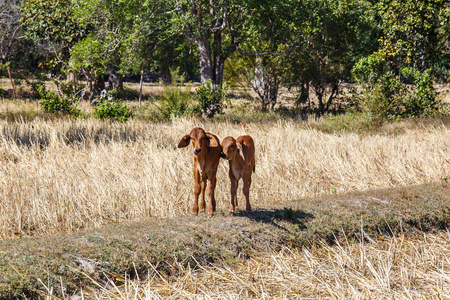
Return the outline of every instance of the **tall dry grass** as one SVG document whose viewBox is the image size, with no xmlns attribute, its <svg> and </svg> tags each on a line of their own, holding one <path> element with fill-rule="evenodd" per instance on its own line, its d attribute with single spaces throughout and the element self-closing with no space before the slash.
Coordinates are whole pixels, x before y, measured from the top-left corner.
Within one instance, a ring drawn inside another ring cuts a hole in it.
<svg viewBox="0 0 450 300">
<path fill-rule="evenodd" d="M 448 232 L 435 235 L 426 235 L 409 238 L 400 237 L 389 239 L 372 244 L 339 245 L 331 248 L 325 244 L 318 249 L 288 250 L 272 253 L 266 253 L 252 258 L 235 268 L 224 266 L 205 267 L 199 272 L 187 269 L 177 278 L 166 278 L 154 272 L 142 281 L 124 279 L 121 284 L 112 284 L 110 288 L 103 288 L 93 292 L 81 294 L 83 299 L 450 299 L 450 246 L 448 242 L 450 236 Z"/>
<path fill-rule="evenodd" d="M 252 135 L 256 145 L 256 172 L 253 176 L 251 195 L 252 207 L 269 206 L 274 203 L 299 199 L 314 195 L 399 186 L 441 181 L 450 175 L 450 133 L 448 128 L 425 128 L 410 130 L 401 135 L 375 135 L 363 137 L 353 134 L 331 135 L 314 130 L 303 130 L 301 124 L 290 121 L 280 121 L 276 123 L 242 125 L 226 123 L 204 123 L 200 121 L 180 119 L 168 125 L 150 125 L 134 119 L 125 125 L 91 120 L 41 121 L 37 119 L 31 122 L 0 123 L 0 237 L 7 238 L 16 233 L 27 234 L 44 234 L 72 232 L 81 228 L 100 226 L 105 223 L 142 219 L 150 216 L 165 217 L 190 213 L 193 200 L 192 151 L 175 147 L 180 138 L 197 125 L 218 135 L 221 140 L 226 136 Z M 221 161 L 218 173 L 218 183 L 216 194 L 219 210 L 228 209 L 229 195 L 228 163 Z M 243 197 L 241 193 L 237 195 L 241 202 Z"/>
</svg>

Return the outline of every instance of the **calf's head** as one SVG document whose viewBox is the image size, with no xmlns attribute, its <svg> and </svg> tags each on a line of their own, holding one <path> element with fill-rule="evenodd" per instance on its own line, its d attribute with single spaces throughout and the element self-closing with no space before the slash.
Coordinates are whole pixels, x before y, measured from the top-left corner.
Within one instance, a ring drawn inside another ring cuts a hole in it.
<svg viewBox="0 0 450 300">
<path fill-rule="evenodd" d="M 211 143 L 211 138 L 202 128 L 198 127 L 193 129 L 190 133 L 190 134 L 184 136 L 180 141 L 178 145 L 178 148 L 187 147 L 192 140 L 193 149 L 193 153 L 196 155 L 200 155 L 199 154 L 206 151 L 205 148 L 212 146 Z"/>
<path fill-rule="evenodd" d="M 238 142 L 233 138 L 233 137 L 229 136 L 223 139 L 221 146 L 222 148 L 221 157 L 228 160 L 231 160 L 237 156 L 235 155 L 239 155 L 245 160 L 242 149 L 242 145 Z"/>
</svg>

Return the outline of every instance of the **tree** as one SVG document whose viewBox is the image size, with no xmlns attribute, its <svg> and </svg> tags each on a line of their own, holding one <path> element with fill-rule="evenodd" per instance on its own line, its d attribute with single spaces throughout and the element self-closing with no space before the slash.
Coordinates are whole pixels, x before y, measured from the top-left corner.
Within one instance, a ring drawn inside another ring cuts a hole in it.
<svg viewBox="0 0 450 300">
<path fill-rule="evenodd" d="M 364 88 L 361 98 L 361 107 L 372 120 L 378 122 L 406 117 L 431 116 L 439 110 L 439 103 L 436 92 L 433 86 L 433 79 L 438 78 L 447 82 L 450 68 L 449 41 L 449 29 L 450 13 L 448 4 L 441 0 L 431 1 L 401 1 L 391 0 L 377 3 L 374 10 L 379 17 L 378 27 L 381 33 L 377 50 L 363 57 L 354 65 L 352 73 L 355 78 Z"/>
<path fill-rule="evenodd" d="M 24 38 L 22 29 L 22 25 L 20 22 L 20 8 L 22 4 L 22 0 L 0 0 L 0 66 L 0 70 L 6 67 L 12 85 L 14 97 L 16 96 L 15 88 L 11 70 L 10 61 L 11 57 L 17 52 L 19 41 Z"/>
<path fill-rule="evenodd" d="M 351 79 L 351 69 L 357 58 L 372 52 L 376 46 L 373 42 L 376 38 L 377 33 L 374 27 L 374 19 L 370 13 L 372 5 L 368 2 L 363 1 L 311 0 L 305 0 L 299 8 L 292 7 L 292 17 L 293 21 L 292 32 L 293 45 L 287 55 L 287 60 L 285 69 L 284 84 L 290 87 L 300 87 L 298 103 L 314 103 L 310 96 L 310 90 L 314 91 L 317 101 L 317 114 L 322 115 L 330 109 L 341 90 L 341 83 Z"/>
<path fill-rule="evenodd" d="M 21 23 L 26 25 L 26 35 L 31 39 L 51 53 L 51 60 L 48 61 L 48 67 L 57 70 L 68 60 L 70 48 L 74 46 L 77 42 L 86 36 L 92 29 L 90 25 L 76 18 L 72 13 L 78 5 L 70 0 L 26 0 L 21 9 L 22 18 Z"/>
<path fill-rule="evenodd" d="M 104 73 L 116 66 L 120 74 L 141 69 L 143 59 L 142 55 L 136 55 L 144 39 L 152 32 L 153 20 L 155 13 L 161 5 L 161 1 L 157 1 L 81 0 L 29 0 L 23 8 L 24 20 L 29 20 L 28 35 L 46 45 L 53 54 L 53 58 L 49 64 L 58 72 L 66 72 L 73 71 L 82 73 L 86 78 L 89 84 L 92 96 L 98 95 L 104 88 Z M 37 14 L 36 18 L 32 18 L 33 14 Z"/>
<path fill-rule="evenodd" d="M 396 53 L 395 59 L 391 60 L 391 66 L 399 71 L 401 67 L 411 67 L 421 71 L 438 66 L 442 67 L 448 71 L 450 67 L 449 53 L 450 19 L 450 5 L 448 1 L 440 0 L 429 1 L 427 0 L 410 0 L 406 1 L 390 0 L 377 3 L 377 7 L 381 20 L 379 26 L 383 33 L 383 39 L 380 46 L 383 47 L 383 43 L 388 43 L 395 49 Z M 433 72 L 437 73 L 440 71 L 436 70 Z"/>
<path fill-rule="evenodd" d="M 185 0 L 182 0 L 173 2 L 175 8 L 172 12 L 173 31 L 183 31 L 188 39 L 196 45 L 198 54 L 200 71 L 200 76 L 202 84 L 210 80 L 213 85 L 222 85 L 223 81 L 223 73 L 225 61 L 234 51 L 238 50 L 242 51 L 239 47 L 242 28 L 245 27 L 246 22 L 251 16 L 251 7 L 252 1 L 234 1 L 230 0 L 212 1 L 201 0 L 197 1 Z"/>
</svg>

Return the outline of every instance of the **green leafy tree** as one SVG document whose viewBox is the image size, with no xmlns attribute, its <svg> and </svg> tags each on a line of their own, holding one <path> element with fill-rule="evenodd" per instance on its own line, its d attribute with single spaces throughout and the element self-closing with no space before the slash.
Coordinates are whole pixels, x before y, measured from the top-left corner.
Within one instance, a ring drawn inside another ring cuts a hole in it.
<svg viewBox="0 0 450 300">
<path fill-rule="evenodd" d="M 291 28 L 292 36 L 292 46 L 287 56 L 285 67 L 284 84 L 289 87 L 299 87 L 298 104 L 317 101 L 316 112 L 321 115 L 327 112 L 332 106 L 341 91 L 341 83 L 350 80 L 352 67 L 359 57 L 366 55 L 376 49 L 376 42 L 377 31 L 374 27 L 375 17 L 371 14 L 372 6 L 371 2 L 361 1 L 313 0 L 305 0 L 302 6 L 292 8 L 293 24 Z M 310 90 L 315 94 L 315 101 L 310 96 Z"/>
<path fill-rule="evenodd" d="M 223 0 L 214 2 L 203 0 L 198 1 L 180 0 L 178 1 L 172 1 L 170 6 L 174 8 L 171 13 L 172 30 L 176 32 L 184 32 L 186 36 L 191 42 L 195 44 L 199 61 L 200 78 L 202 83 L 210 81 L 213 86 L 222 85 L 223 81 L 224 63 L 235 50 L 242 54 L 247 54 L 240 46 L 243 40 L 247 38 L 248 31 L 246 27 L 251 19 L 255 9 L 259 6 L 258 1 L 235 1 Z M 269 5 L 269 1 L 264 1 L 265 5 Z"/>
<path fill-rule="evenodd" d="M 379 124 L 385 121 L 401 119 L 407 117 L 431 116 L 439 110 L 440 104 L 437 98 L 437 94 L 434 88 L 430 69 L 422 72 L 410 67 L 403 68 L 396 73 L 392 67 L 392 60 L 396 58 L 398 51 L 390 44 L 386 42 L 385 46 L 372 54 L 359 60 L 355 65 L 353 69 L 353 74 L 357 82 L 361 84 L 363 91 L 359 104 L 364 113 L 368 116 L 369 120 Z M 408 84 L 403 83 L 407 80 Z"/>
<path fill-rule="evenodd" d="M 394 72 L 398 72 L 402 67 L 411 67 L 421 71 L 431 68 L 437 73 L 443 70 L 447 72 L 450 67 L 449 46 L 448 40 L 450 35 L 450 11 L 448 2 L 443 0 L 436 0 L 432 1 L 424 0 L 409 0 L 405 1 L 392 0 L 386 1 L 378 2 L 376 6 L 380 16 L 381 21 L 379 26 L 383 33 L 383 38 L 382 43 L 390 43 L 396 52 L 395 59 L 389 61 Z M 441 70 L 436 69 L 436 67 L 441 68 Z"/>
<path fill-rule="evenodd" d="M 8 73 L 13 89 L 14 95 L 15 97 L 15 90 L 11 68 L 11 59 L 17 52 L 20 41 L 23 37 L 22 24 L 20 24 L 20 8 L 22 4 L 22 0 L 0 0 L 0 72 L 4 69 L 6 69 Z"/>
<path fill-rule="evenodd" d="M 227 67 L 226 74 L 231 81 L 235 83 L 241 82 L 246 88 L 250 88 L 257 96 L 263 111 L 274 107 L 277 102 L 278 92 L 281 85 L 284 79 L 283 67 L 291 42 L 290 27 L 292 24 L 291 6 L 294 5 L 292 1 L 281 1 L 274 3 L 271 1 L 252 1 L 249 6 L 251 9 L 252 15 L 247 22 L 244 33 L 246 37 L 239 45 L 244 49 L 249 49 L 245 52 L 242 50 L 235 52 L 231 57 L 231 61 L 225 66 Z"/>
<path fill-rule="evenodd" d="M 142 49 L 150 44 L 144 42 L 150 38 L 155 28 L 159 28 L 159 24 L 154 21 L 163 2 L 159 1 L 144 1 L 96 0 L 89 1 L 83 0 L 73 0 L 41 1 L 29 0 L 23 8 L 23 20 L 29 22 L 28 35 L 41 43 L 46 44 L 53 55 L 49 65 L 53 66 L 61 72 L 75 71 L 84 75 L 88 81 L 92 94 L 97 95 L 104 87 L 104 73 L 112 67 L 117 67 L 120 75 L 129 72 L 136 72 L 142 68 L 146 59 L 143 54 L 149 54 Z M 155 40 L 154 45 L 157 39 L 153 37 L 149 40 Z"/>
<path fill-rule="evenodd" d="M 441 79 L 448 80 L 448 72 L 450 65 L 448 40 L 450 13 L 444 1 L 398 1 L 392 0 L 377 3 L 374 7 L 379 20 L 378 27 L 381 33 L 378 49 L 371 54 L 361 58 L 354 66 L 352 72 L 355 79 L 363 86 L 364 90 L 361 101 L 361 106 L 371 120 L 378 122 L 394 119 L 408 117 L 428 116 L 437 112 L 440 106 L 436 91 L 433 86 L 433 79 L 441 77 Z"/>
<path fill-rule="evenodd" d="M 81 20 L 77 19 L 72 13 L 77 6 L 77 3 L 71 0 L 26 0 L 21 9 L 22 18 L 21 19 L 22 24 L 26 24 L 26 32 L 27 36 L 44 47 L 51 54 L 51 58 L 48 62 L 48 67 L 56 70 L 61 69 L 62 64 L 68 60 L 70 48 L 90 32 L 90 26 Z"/>
<path fill-rule="evenodd" d="M 118 70 L 118 76 L 132 72 L 137 73 L 142 69 L 145 59 L 142 52 L 143 46 L 149 46 L 142 42 L 152 34 L 154 24 L 153 20 L 161 6 L 160 1 L 129 1 L 97 0 L 91 1 L 77 0 L 78 6 L 73 12 L 74 16 L 92 27 L 92 32 L 74 46 L 70 51 L 71 57 L 69 64 L 75 70 L 84 74 L 88 81 L 92 82 L 91 89 L 96 96 L 105 88 L 104 75 L 107 71 Z"/>
</svg>

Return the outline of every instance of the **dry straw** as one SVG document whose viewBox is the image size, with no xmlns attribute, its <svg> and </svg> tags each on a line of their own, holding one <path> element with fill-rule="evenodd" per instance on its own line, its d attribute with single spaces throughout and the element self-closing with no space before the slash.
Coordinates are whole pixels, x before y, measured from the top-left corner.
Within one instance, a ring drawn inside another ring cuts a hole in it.
<svg viewBox="0 0 450 300">
<path fill-rule="evenodd" d="M 292 250 L 288 249 L 274 253 L 263 253 L 244 262 L 235 268 L 227 266 L 201 267 L 200 271 L 185 269 L 182 275 L 176 278 L 163 278 L 156 272 L 152 273 L 143 281 L 124 279 L 122 283 L 112 284 L 112 288 L 104 289 L 85 295 L 87 299 L 302 299 L 449 299 L 450 291 L 450 260 L 449 233 L 442 233 L 435 235 L 426 235 L 409 238 L 402 237 L 389 239 L 372 244 L 339 245 L 332 247 L 325 245 L 317 249 Z"/>
<path fill-rule="evenodd" d="M 153 125 L 134 120 L 126 124 L 111 124 L 93 120 L 62 121 L 0 122 L 0 237 L 7 238 L 15 234 L 48 234 L 74 231 L 82 228 L 99 226 L 105 223 L 144 219 L 150 216 L 169 217 L 190 213 L 193 200 L 192 150 L 176 148 L 179 139 L 197 125 L 218 135 L 221 140 L 228 135 L 235 136 L 249 134 L 254 138 L 256 146 L 256 172 L 253 176 L 251 199 L 253 208 L 316 195 L 435 182 L 439 182 L 450 175 L 450 140 L 448 127 L 412 129 L 401 135 L 374 135 L 363 137 L 353 134 L 329 135 L 313 129 L 305 130 L 298 123 L 286 121 L 264 124 L 201 123 L 200 121 L 180 119 L 168 125 Z M 228 209 L 229 195 L 228 164 L 222 160 L 219 166 L 217 194 L 218 210 Z M 244 198 L 240 191 L 237 197 Z"/>
</svg>

